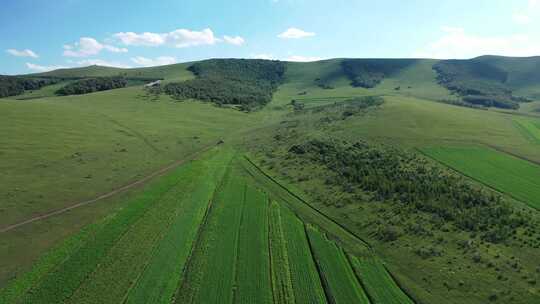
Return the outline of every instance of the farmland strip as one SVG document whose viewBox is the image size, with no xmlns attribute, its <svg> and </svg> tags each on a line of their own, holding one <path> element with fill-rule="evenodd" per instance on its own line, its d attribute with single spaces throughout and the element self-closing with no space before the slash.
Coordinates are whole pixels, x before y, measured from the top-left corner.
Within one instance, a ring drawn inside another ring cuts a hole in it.
<svg viewBox="0 0 540 304">
<path fill-rule="evenodd" d="M 142 218 L 118 241 L 107 256 L 71 297 L 69 303 L 120 303 L 134 281 L 140 274 L 154 252 L 159 241 L 164 236 L 171 224 L 176 213 L 183 208 L 182 200 L 188 192 L 192 190 L 196 177 L 203 173 L 199 162 L 192 165 L 188 174 L 184 176 L 184 180 L 170 191 Z"/>
<path fill-rule="evenodd" d="M 153 203 L 161 197 L 177 184 L 180 177 L 186 173 L 187 165 L 180 168 L 173 173 L 164 177 L 150 185 L 149 189 L 139 195 L 106 224 L 100 231 L 53 270 L 44 275 L 42 280 L 32 287 L 29 292 L 22 296 L 21 303 L 59 303 L 67 299 L 82 282 L 95 268 L 103 257 L 105 257 L 116 241 L 124 235 L 128 231 L 132 224 L 139 220 L 153 205 Z"/>
<path fill-rule="evenodd" d="M 472 147 L 439 147 L 437 148 L 427 148 L 422 150 L 426 155 L 459 172 L 486 185 L 528 204 L 533 208 L 540 209 L 540 166 L 532 163 L 491 149 Z"/>
<path fill-rule="evenodd" d="M 270 236 L 269 234 L 271 258 L 272 283 L 274 299 L 274 303 L 279 304 L 291 304 L 295 303 L 294 294 L 292 285 L 289 261 L 281 222 L 280 207 L 278 203 L 272 202 L 270 207 L 269 218 Z"/>
<path fill-rule="evenodd" d="M 342 249 L 333 242 L 324 237 L 322 233 L 312 227 L 307 227 L 307 232 L 309 236 L 309 240 L 313 250 L 316 262 L 319 266 L 319 272 L 325 285 L 327 294 L 332 303 L 338 304 L 357 303 L 370 303 L 358 281 Z"/>
<path fill-rule="evenodd" d="M 216 160 L 208 161 L 209 165 L 206 173 L 198 180 L 198 184 L 192 193 L 183 203 L 184 208 L 180 209 L 174 221 L 166 235 L 161 241 L 149 264 L 127 298 L 125 303 L 170 303 L 173 297 L 181 278 L 183 270 L 196 238 L 197 233 L 210 204 L 213 195 L 218 184 L 223 177 L 224 171 L 232 155 L 222 152 L 225 156 Z"/>
<path fill-rule="evenodd" d="M 268 227 L 268 202 L 265 195 L 249 185 L 246 191 L 246 200 L 243 212 L 242 223 L 240 227 L 238 248 L 237 271 L 237 286 L 235 296 L 235 303 L 272 303 L 272 296 L 269 270 Z"/>
<path fill-rule="evenodd" d="M 382 263 L 374 257 L 362 257 L 358 258 L 353 256 L 349 256 L 350 262 L 357 276 L 362 283 L 371 299 L 372 298 L 374 303 L 397 304 L 415 304 L 399 287 L 387 271 Z"/>
<path fill-rule="evenodd" d="M 244 202 L 245 185 L 244 180 L 235 174 L 231 168 L 227 174 L 222 190 L 217 193 L 208 217 L 208 222 L 201 235 L 201 239 L 196 249 L 186 277 L 190 284 L 183 284 L 176 298 L 176 303 L 231 303 L 234 285 L 237 240 Z"/>
<path fill-rule="evenodd" d="M 282 224 L 291 273 L 292 284 L 294 292 L 294 296 L 297 303 L 325 303 L 327 302 L 317 269 L 310 251 L 308 242 L 303 223 L 291 211 L 286 208 L 281 208 Z"/>
</svg>

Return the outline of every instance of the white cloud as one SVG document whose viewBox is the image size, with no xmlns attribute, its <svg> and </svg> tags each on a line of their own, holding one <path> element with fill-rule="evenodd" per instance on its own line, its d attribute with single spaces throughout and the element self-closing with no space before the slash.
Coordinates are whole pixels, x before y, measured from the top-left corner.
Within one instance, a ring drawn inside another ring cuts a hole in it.
<svg viewBox="0 0 540 304">
<path fill-rule="evenodd" d="M 273 60 L 275 59 L 273 55 L 269 54 L 264 54 L 265 53 L 261 54 L 254 54 L 249 57 L 253 59 L 258 59 Z"/>
<path fill-rule="evenodd" d="M 518 24 L 525 25 L 531 23 L 531 18 L 529 15 L 520 13 L 516 13 L 512 15 L 512 17 L 513 21 Z"/>
<path fill-rule="evenodd" d="M 312 56 L 305 56 L 295 55 L 291 55 L 285 59 L 286 61 L 301 62 L 307 62 L 318 61 L 323 59 L 322 57 Z"/>
<path fill-rule="evenodd" d="M 125 68 L 131 68 L 131 66 L 124 64 L 116 62 L 112 62 L 100 59 L 84 59 L 86 60 L 81 60 L 76 62 L 78 65 L 83 66 L 87 66 L 94 65 L 110 67 Z"/>
<path fill-rule="evenodd" d="M 525 8 L 518 12 L 516 12 L 512 15 L 512 19 L 516 24 L 523 25 L 527 25 L 531 23 L 540 17 L 540 0 L 529 0 L 526 8 Z"/>
<path fill-rule="evenodd" d="M 28 57 L 37 58 L 39 57 L 36 53 L 29 49 L 20 50 L 14 49 L 7 49 L 6 52 L 14 56 L 21 57 Z"/>
<path fill-rule="evenodd" d="M 64 50 L 63 55 L 67 57 L 86 57 L 99 54 L 102 50 L 106 50 L 110 52 L 117 53 L 122 53 L 129 51 L 125 48 L 119 48 L 111 45 L 103 44 L 99 42 L 93 38 L 89 37 L 83 37 L 79 39 L 79 42 L 77 42 L 72 45 L 63 45 Z"/>
<path fill-rule="evenodd" d="M 225 35 L 223 38 L 225 42 L 230 44 L 239 46 L 245 43 L 245 41 L 243 37 L 237 36 L 233 37 Z"/>
<path fill-rule="evenodd" d="M 115 37 L 119 39 L 122 43 L 126 45 L 145 46 L 156 46 L 164 44 L 166 40 L 166 34 L 162 34 L 154 33 L 147 32 L 139 34 L 132 32 L 121 32 L 113 35 Z"/>
<path fill-rule="evenodd" d="M 483 55 L 527 56 L 534 56 L 540 54 L 540 41 L 528 35 L 489 36 L 482 36 L 467 33 L 464 29 L 451 27 L 442 27 L 443 35 L 439 38 L 414 54 L 414 57 L 443 59 L 454 58 L 471 58 Z"/>
<path fill-rule="evenodd" d="M 203 45 L 212 45 L 221 41 L 219 38 L 215 37 L 211 29 L 208 28 L 201 31 L 195 31 L 184 29 L 178 29 L 174 31 L 166 33 L 156 33 L 146 32 L 142 33 L 126 32 L 122 32 L 114 34 L 113 37 L 117 38 L 122 43 L 126 45 L 143 46 L 159 46 L 167 44 L 180 48 Z"/>
<path fill-rule="evenodd" d="M 131 62 L 132 61 L 138 65 L 147 67 L 150 66 L 157 66 L 173 64 L 177 62 L 177 59 L 173 57 L 167 56 L 161 56 L 153 59 L 140 56 L 135 57 L 131 58 Z"/>
<path fill-rule="evenodd" d="M 63 66 L 44 66 L 31 63 L 26 63 L 27 68 L 33 71 L 40 72 L 44 72 L 59 69 L 67 68 L 69 67 Z"/>
<path fill-rule="evenodd" d="M 278 35 L 279 38 L 286 39 L 296 39 L 310 37 L 315 36 L 315 32 L 307 32 L 303 30 L 296 28 L 289 28 L 284 32 Z"/>
</svg>

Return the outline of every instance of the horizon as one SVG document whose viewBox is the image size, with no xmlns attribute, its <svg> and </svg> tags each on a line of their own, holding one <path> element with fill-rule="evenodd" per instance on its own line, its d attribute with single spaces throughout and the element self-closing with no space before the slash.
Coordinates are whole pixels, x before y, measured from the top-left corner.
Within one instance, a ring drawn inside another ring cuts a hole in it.
<svg viewBox="0 0 540 304">
<path fill-rule="evenodd" d="M 417 0 L 406 3 L 384 1 L 375 4 L 364 1 L 342 0 L 330 3 L 326 1 L 284 0 L 237 1 L 233 3 L 220 3 L 192 0 L 181 3 L 171 0 L 157 4 L 138 1 L 108 3 L 104 1 L 72 0 L 57 1 L 52 9 L 50 3 L 27 0 L 7 0 L 0 15 L 0 74 L 8 75 L 38 73 L 63 68 L 74 68 L 94 65 L 124 68 L 149 67 L 219 58 L 268 59 L 299 62 L 319 61 L 324 59 L 353 58 L 469 59 L 488 54 L 510 57 L 531 57 L 540 55 L 540 43 L 533 39 L 540 34 L 540 27 L 534 25 L 540 20 L 540 0 L 523 0 L 511 2 L 482 0 L 470 3 L 463 0 L 443 3 L 434 3 Z M 324 16 L 324 23 L 312 16 Z"/>
</svg>

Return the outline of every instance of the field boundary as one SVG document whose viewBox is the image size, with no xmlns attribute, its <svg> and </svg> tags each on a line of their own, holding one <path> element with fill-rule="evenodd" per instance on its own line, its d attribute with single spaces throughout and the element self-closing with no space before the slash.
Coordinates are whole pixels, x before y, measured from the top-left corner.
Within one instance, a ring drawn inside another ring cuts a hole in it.
<svg viewBox="0 0 540 304">
<path fill-rule="evenodd" d="M 284 190 L 289 194 L 301 202 L 319 215 L 325 218 L 333 223 L 358 240 L 372 253 L 374 252 L 373 249 L 369 243 L 346 227 L 345 227 L 319 210 L 312 206 L 302 198 L 298 195 L 293 192 L 276 180 L 259 167 L 248 157 L 244 154 L 244 158 L 258 171 L 279 187 Z"/>
<path fill-rule="evenodd" d="M 494 192 L 510 198 L 513 200 L 522 204 L 522 208 L 526 207 L 535 210 L 540 210 L 539 208 L 534 207 L 530 204 L 522 200 L 507 192 L 498 189 L 494 187 L 455 168 L 443 161 L 429 155 L 423 151 L 419 148 L 416 148 L 417 151 L 426 157 L 444 166 L 450 170 L 471 180 L 489 189 Z M 498 148 L 496 148 L 490 145 L 485 145 L 486 148 L 496 151 L 496 152 L 505 154 L 523 161 L 526 161 L 538 166 L 540 164 L 515 155 Z"/>
<path fill-rule="evenodd" d="M 313 261 L 315 265 L 316 270 L 321 282 L 322 288 L 326 298 L 328 304 L 329 303 L 336 303 L 336 301 L 333 295 L 329 285 L 323 271 L 322 271 L 319 260 L 315 253 L 313 249 L 312 241 L 307 230 L 308 229 L 306 225 L 306 223 L 302 223 L 305 236 L 307 240 L 309 250 Z"/>
<path fill-rule="evenodd" d="M 358 274 L 354 267 L 353 263 L 352 263 L 350 254 L 345 253 L 345 257 L 349 266 L 350 266 L 356 279 L 360 286 L 364 291 L 366 296 L 368 299 L 370 303 L 376 303 L 373 297 L 369 292 L 361 278 Z M 400 286 L 396 284 L 401 290 L 403 290 Z"/>
<path fill-rule="evenodd" d="M 95 198 L 76 203 L 72 205 L 31 218 L 27 220 L 4 227 L 0 229 L 0 233 L 4 233 L 28 224 L 62 214 L 71 210 L 88 205 L 134 188 L 147 182 L 156 177 L 161 176 L 173 169 L 189 161 L 196 159 L 200 154 L 205 152 L 216 146 L 218 144 L 211 144 L 195 152 L 189 154 L 185 157 L 155 171 L 139 180 L 134 181 L 109 192 L 102 194 Z"/>
<path fill-rule="evenodd" d="M 386 265 L 386 264 L 381 262 L 381 264 L 382 266 L 389 275 L 396 285 L 412 302 L 416 304 L 424 304 L 412 296 L 412 294 L 405 288 L 404 288 L 400 281 L 399 281 L 391 271 L 389 271 Z"/>
</svg>

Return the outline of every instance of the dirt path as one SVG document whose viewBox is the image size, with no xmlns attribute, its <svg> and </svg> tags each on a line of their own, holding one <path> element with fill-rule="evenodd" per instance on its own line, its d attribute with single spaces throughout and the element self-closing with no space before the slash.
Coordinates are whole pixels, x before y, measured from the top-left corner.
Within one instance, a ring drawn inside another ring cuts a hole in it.
<svg viewBox="0 0 540 304">
<path fill-rule="evenodd" d="M 138 186 L 158 176 L 162 175 L 172 169 L 186 162 L 195 158 L 200 154 L 215 146 L 215 144 L 211 144 L 196 152 L 190 154 L 184 158 L 176 161 L 148 175 L 143 178 L 125 185 L 110 192 L 101 195 L 92 199 L 76 203 L 67 207 L 46 213 L 15 224 L 10 225 L 6 227 L 0 228 L 0 233 L 4 233 L 28 224 L 55 216 L 80 207 L 85 206 L 103 199 L 105 199 Z"/>
</svg>

